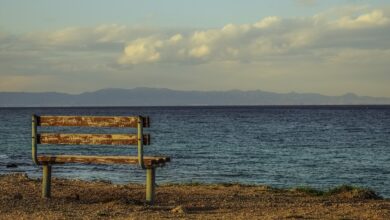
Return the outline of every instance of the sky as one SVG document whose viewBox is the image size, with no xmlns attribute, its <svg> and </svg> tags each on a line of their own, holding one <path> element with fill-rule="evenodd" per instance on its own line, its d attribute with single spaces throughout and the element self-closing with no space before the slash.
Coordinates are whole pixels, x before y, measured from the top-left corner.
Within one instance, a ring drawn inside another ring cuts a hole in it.
<svg viewBox="0 0 390 220">
<path fill-rule="evenodd" d="M 75 1 L 41 0 L 32 1 L 10 0 L 0 0 L 0 91 L 14 91 L 37 92 L 55 91 L 75 94 L 107 88 L 126 88 L 145 87 L 208 91 L 243 90 L 259 90 L 282 93 L 296 92 L 301 93 L 320 93 L 326 95 L 341 95 L 351 92 L 360 95 L 390 97 L 390 0 L 271 0 L 257 1 L 216 0 L 212 1 L 200 0 L 195 1 L 181 0 L 145 1 L 118 0 L 114 1 L 92 0 Z"/>
</svg>

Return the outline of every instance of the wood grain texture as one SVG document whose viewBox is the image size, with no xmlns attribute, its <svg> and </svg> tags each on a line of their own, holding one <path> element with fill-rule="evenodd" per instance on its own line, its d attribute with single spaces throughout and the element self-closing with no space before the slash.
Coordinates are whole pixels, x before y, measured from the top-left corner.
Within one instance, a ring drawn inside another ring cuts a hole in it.
<svg viewBox="0 0 390 220">
<path fill-rule="evenodd" d="M 138 139 L 136 134 L 72 134 L 50 133 L 42 133 L 38 135 L 38 144 L 56 144 L 79 145 L 138 145 Z M 143 134 L 143 145 L 150 145 L 150 134 Z"/>
<path fill-rule="evenodd" d="M 58 155 L 54 156 L 48 155 L 41 155 L 37 157 L 39 162 L 46 163 L 85 163 L 90 164 L 94 163 L 109 164 L 138 164 L 138 160 L 137 156 L 97 156 L 75 155 Z M 144 156 L 144 164 L 147 166 L 151 166 L 156 165 L 161 166 L 165 164 L 166 162 L 170 162 L 170 157 L 158 156 Z"/>
<path fill-rule="evenodd" d="M 131 127 L 136 128 L 138 121 L 138 116 L 37 116 L 38 120 L 38 126 L 69 126 L 90 127 Z M 143 127 L 150 127 L 150 121 L 149 117 L 142 117 Z"/>
</svg>

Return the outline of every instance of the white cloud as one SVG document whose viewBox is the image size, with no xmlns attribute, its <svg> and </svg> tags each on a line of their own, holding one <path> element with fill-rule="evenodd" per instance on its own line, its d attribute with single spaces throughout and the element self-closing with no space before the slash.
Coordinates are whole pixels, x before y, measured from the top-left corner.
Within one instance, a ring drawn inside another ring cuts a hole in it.
<svg viewBox="0 0 390 220">
<path fill-rule="evenodd" d="M 317 30 L 309 29 L 310 30 L 305 30 L 295 31 L 290 33 L 286 35 L 289 44 L 288 44 L 290 48 L 298 48 L 303 47 L 307 45 L 309 45 L 315 41 L 317 36 Z"/>
<path fill-rule="evenodd" d="M 56 31 L 54 33 L 50 33 L 47 37 L 48 43 L 53 44 L 71 44 L 81 42 L 83 42 L 91 38 L 91 33 L 81 28 L 74 27 L 71 27 Z"/>
<path fill-rule="evenodd" d="M 101 47 L 105 45 L 111 46 L 114 45 L 120 45 L 122 46 L 127 42 L 144 37 L 148 37 L 156 33 L 156 30 L 143 28 L 131 27 L 115 24 L 104 24 L 94 27 L 69 27 L 54 31 L 48 32 L 37 32 L 29 33 L 16 37 L 19 44 L 20 43 L 26 43 L 25 47 L 35 47 L 40 49 L 45 48 L 70 48 L 80 50 L 94 50 L 97 46 Z"/>
<path fill-rule="evenodd" d="M 222 33 L 218 30 L 209 30 L 205 31 L 196 31 L 196 32 L 192 34 L 191 41 L 193 43 L 199 45 L 212 43 L 220 38 L 221 34 Z"/>
<path fill-rule="evenodd" d="M 224 26 L 221 31 L 224 35 L 233 37 L 234 36 L 238 36 L 236 35 L 241 34 L 245 33 L 251 29 L 250 25 L 247 24 L 241 25 L 228 24 Z"/>
<path fill-rule="evenodd" d="M 174 44 L 178 43 L 179 42 L 183 39 L 183 36 L 181 34 L 177 34 L 173 36 L 172 36 L 169 41 Z"/>
<path fill-rule="evenodd" d="M 123 56 L 119 59 L 119 63 L 124 64 L 126 63 L 135 64 L 146 62 L 154 62 L 160 60 L 160 54 L 157 49 L 163 47 L 163 42 L 159 40 L 156 40 L 152 38 L 142 38 L 144 39 L 139 39 L 134 41 L 130 43 L 125 47 Z"/>
<path fill-rule="evenodd" d="M 348 16 L 343 17 L 336 21 L 335 24 L 336 25 L 341 28 L 352 28 L 350 29 L 359 28 L 372 27 L 384 25 L 389 24 L 390 20 L 387 16 L 385 16 L 383 11 L 379 10 L 375 10 L 365 14 L 361 15 L 355 18 Z"/>
<path fill-rule="evenodd" d="M 125 38 L 127 34 L 128 36 L 128 28 L 124 25 L 113 24 L 107 25 L 101 25 L 95 28 L 93 33 L 97 35 L 97 41 L 100 42 L 123 42 L 127 40 Z"/>
<path fill-rule="evenodd" d="M 204 45 L 197 47 L 190 50 L 189 55 L 194 57 L 199 58 L 206 56 L 209 54 L 210 54 L 210 50 L 208 46 Z"/>
<path fill-rule="evenodd" d="M 267 28 L 272 26 L 280 22 L 281 22 L 281 18 L 280 17 L 272 16 L 271 17 L 267 17 L 254 24 L 254 27 L 259 28 Z"/>
</svg>

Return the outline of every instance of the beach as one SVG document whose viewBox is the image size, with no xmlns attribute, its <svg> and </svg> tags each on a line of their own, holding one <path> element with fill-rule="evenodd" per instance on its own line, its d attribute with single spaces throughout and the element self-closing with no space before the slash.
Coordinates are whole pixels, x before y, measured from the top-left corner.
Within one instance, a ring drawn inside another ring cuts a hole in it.
<svg viewBox="0 0 390 220">
<path fill-rule="evenodd" d="M 0 219 L 161 219 L 165 218 L 172 219 L 306 219 L 390 219 L 390 200 L 381 198 L 372 191 L 363 189 L 347 188 L 324 194 L 308 188 L 278 189 L 267 186 L 255 186 L 236 184 L 166 184 L 157 186 L 155 205 L 147 205 L 144 200 L 145 188 L 143 184 L 114 184 L 104 181 L 86 181 L 70 179 L 63 179 L 53 178 L 52 198 L 44 199 L 40 197 L 41 189 L 41 184 L 39 180 L 30 178 L 25 174 L 0 175 Z"/>
</svg>

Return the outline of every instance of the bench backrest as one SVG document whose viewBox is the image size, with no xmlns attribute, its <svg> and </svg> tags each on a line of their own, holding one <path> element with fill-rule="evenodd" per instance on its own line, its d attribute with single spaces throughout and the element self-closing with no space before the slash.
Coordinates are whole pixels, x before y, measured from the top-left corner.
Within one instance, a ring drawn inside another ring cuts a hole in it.
<svg viewBox="0 0 390 220">
<path fill-rule="evenodd" d="M 78 145 L 138 145 L 138 160 L 140 165 L 144 168 L 143 159 L 143 145 L 150 145 L 150 134 L 143 134 L 143 127 L 150 127 L 150 122 L 149 117 L 137 116 L 42 116 L 32 115 L 32 156 L 34 163 L 39 164 L 37 157 L 37 144 L 55 144 Z M 84 134 L 54 133 L 38 133 L 38 126 L 44 127 L 53 126 L 57 127 L 62 126 L 87 127 L 105 127 L 136 128 L 138 133 L 132 134 L 92 134 L 88 133 Z"/>
</svg>

